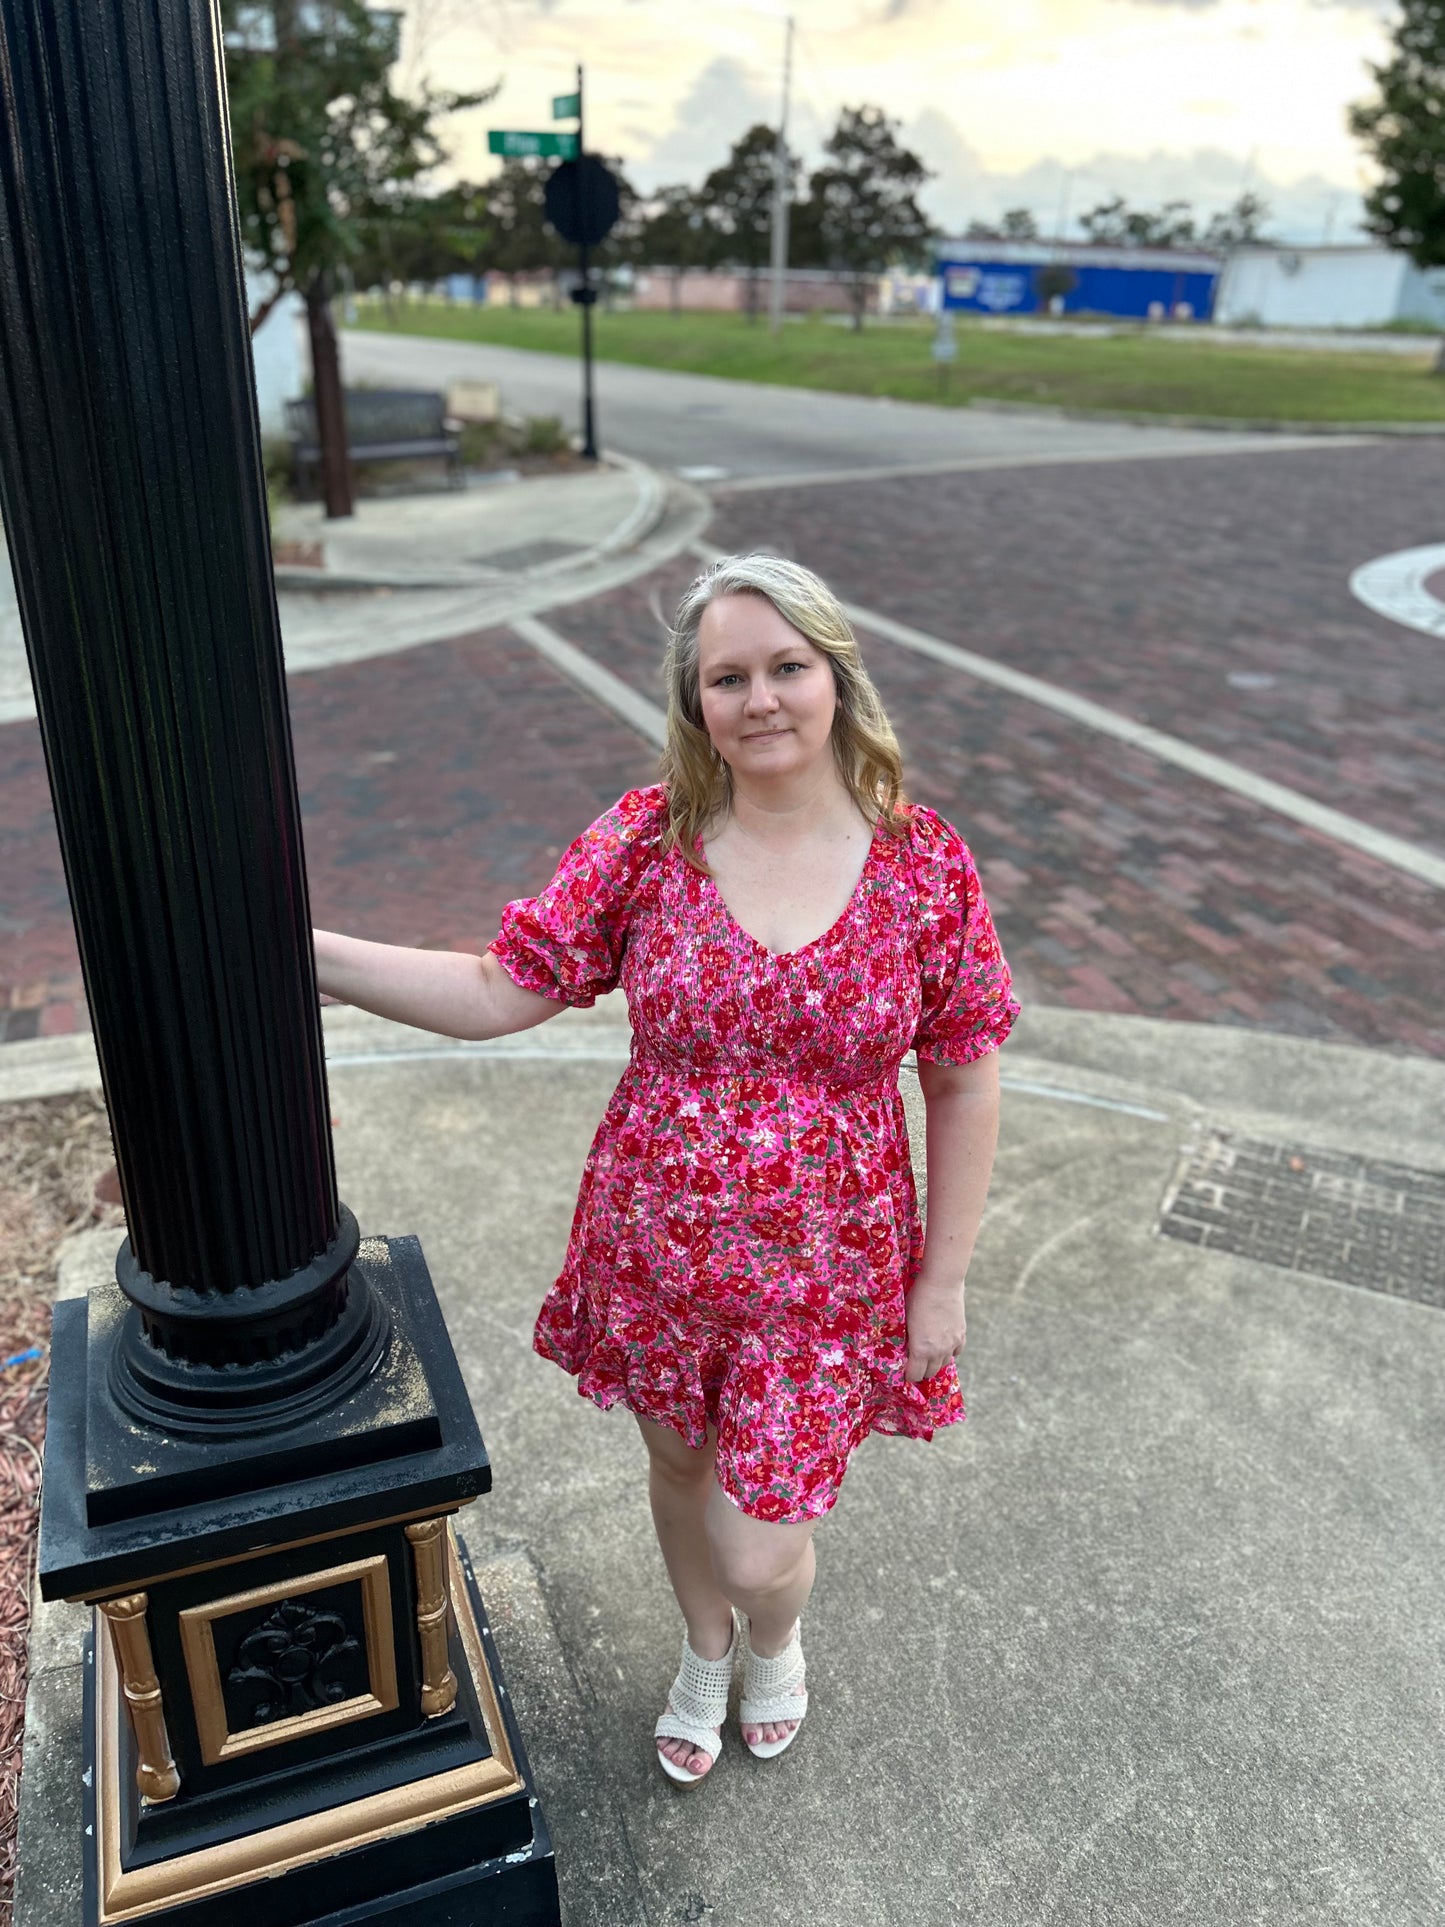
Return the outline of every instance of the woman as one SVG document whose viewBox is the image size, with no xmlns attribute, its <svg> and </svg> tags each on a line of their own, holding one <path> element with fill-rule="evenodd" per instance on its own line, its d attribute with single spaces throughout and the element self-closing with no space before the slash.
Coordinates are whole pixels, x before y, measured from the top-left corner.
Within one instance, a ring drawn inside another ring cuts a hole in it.
<svg viewBox="0 0 1445 1927">
<path fill-rule="evenodd" d="M 629 793 L 577 839 L 540 897 L 510 904 L 486 957 L 402 949 L 316 932 L 320 989 L 388 1017 L 462 1038 L 499 1038 L 623 985 L 634 1031 L 631 1063 L 612 1097 L 586 1163 L 564 1270 L 542 1307 L 534 1344 L 600 1406 L 627 1405 L 647 1445 L 651 1506 L 663 1558 L 684 1618 L 683 1663 L 655 1731 L 660 1763 L 674 1781 L 696 1784 L 718 1757 L 735 1654 L 743 1651 L 742 1737 L 757 1758 L 788 1747 L 808 1707 L 798 1625 L 814 1579 L 813 1529 L 835 1502 L 850 1454 L 871 1430 L 920 1437 L 964 1417 L 955 1362 L 965 1340 L 964 1284 L 991 1170 L 999 1100 L 995 1054 L 1018 1010 L 967 846 L 936 813 L 902 801 L 898 745 L 839 605 L 818 577 L 792 563 L 757 554 L 717 562 L 683 596 L 667 654 L 668 734 L 660 784 Z M 896 1072 L 914 1047 L 927 1116 L 928 1232 L 922 1237 Z"/>
</svg>

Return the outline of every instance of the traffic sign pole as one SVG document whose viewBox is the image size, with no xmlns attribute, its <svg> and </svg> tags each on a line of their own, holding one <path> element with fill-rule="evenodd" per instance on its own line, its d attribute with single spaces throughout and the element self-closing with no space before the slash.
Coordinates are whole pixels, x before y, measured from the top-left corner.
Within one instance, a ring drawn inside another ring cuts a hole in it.
<svg viewBox="0 0 1445 1927">
<path fill-rule="evenodd" d="M 598 457 L 595 435 L 593 380 L 592 312 L 595 296 L 590 280 L 589 250 L 586 244 L 579 246 L 580 286 L 583 344 L 583 458 L 596 462 Z M 583 111 L 583 68 L 579 62 L 577 69 L 576 103 L 578 160 L 582 161 L 586 154 Z"/>
<path fill-rule="evenodd" d="M 578 65 L 576 94 L 553 98 L 554 113 L 572 112 L 578 120 L 576 159 L 565 160 L 549 175 L 544 192 L 547 219 L 558 234 L 579 249 L 580 284 L 572 290 L 572 299 L 581 307 L 583 364 L 582 452 L 587 460 L 597 460 L 593 386 L 592 309 L 598 296 L 591 277 L 590 252 L 604 241 L 619 219 L 621 204 L 619 179 L 599 159 L 586 153 L 583 125 L 583 69 Z"/>
</svg>

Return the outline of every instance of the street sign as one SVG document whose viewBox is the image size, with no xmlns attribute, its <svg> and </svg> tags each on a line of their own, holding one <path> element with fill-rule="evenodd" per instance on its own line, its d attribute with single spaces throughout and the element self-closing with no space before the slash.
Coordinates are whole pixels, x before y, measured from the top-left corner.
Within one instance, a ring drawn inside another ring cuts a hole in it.
<svg viewBox="0 0 1445 1927">
<path fill-rule="evenodd" d="M 563 239 L 585 249 L 596 246 L 608 235 L 619 217 L 620 205 L 618 178 L 596 157 L 588 154 L 580 159 L 563 161 L 549 176 L 544 191 L 546 218 Z"/>
<path fill-rule="evenodd" d="M 943 363 L 953 360 L 956 356 L 956 343 L 952 314 L 940 313 L 938 317 L 937 329 L 931 344 L 931 353 L 936 362 Z"/>
<path fill-rule="evenodd" d="M 578 136 L 574 133 L 503 130 L 488 130 L 488 145 L 490 153 L 507 157 L 557 157 L 565 161 L 572 161 L 578 152 Z"/>
<path fill-rule="evenodd" d="M 581 109 L 580 94 L 575 92 L 570 94 L 554 97 L 552 101 L 552 119 L 580 118 Z"/>
</svg>

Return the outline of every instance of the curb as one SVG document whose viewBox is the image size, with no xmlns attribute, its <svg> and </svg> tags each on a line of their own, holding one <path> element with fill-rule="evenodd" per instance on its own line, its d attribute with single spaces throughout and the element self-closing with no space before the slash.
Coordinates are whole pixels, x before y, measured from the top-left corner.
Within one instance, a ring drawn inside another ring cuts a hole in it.
<svg viewBox="0 0 1445 1927">
<path fill-rule="evenodd" d="M 479 564 L 462 571 L 442 571 L 428 575 L 330 571 L 288 564 L 273 566 L 276 590 L 321 593 L 375 590 L 418 591 L 542 583 L 595 565 L 598 561 L 638 544 L 660 522 L 666 502 L 666 480 L 659 472 L 639 461 L 604 449 L 598 461 L 632 476 L 638 497 L 633 508 L 607 537 L 577 554 L 519 570 L 490 569 Z"/>
<path fill-rule="evenodd" d="M 1445 437 L 1445 422 L 1318 422 L 1263 418 L 1225 417 L 1072 407 L 974 396 L 966 406 L 973 411 L 1046 419 L 1088 422 L 1115 422 L 1130 425 L 1228 432 L 1352 438 L 1386 436 L 1411 437 Z"/>
</svg>

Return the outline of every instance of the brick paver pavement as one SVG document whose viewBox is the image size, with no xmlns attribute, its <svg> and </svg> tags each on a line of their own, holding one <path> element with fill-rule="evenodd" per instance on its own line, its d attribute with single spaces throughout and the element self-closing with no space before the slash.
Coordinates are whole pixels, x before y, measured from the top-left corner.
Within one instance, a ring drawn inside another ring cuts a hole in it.
<svg viewBox="0 0 1445 1927">
<path fill-rule="evenodd" d="M 1373 555 L 1436 537 L 1436 450 L 1394 444 L 1343 451 L 988 473 L 723 496 L 708 538 L 721 546 L 768 545 L 818 567 L 845 596 L 1137 716 L 1398 834 L 1445 848 L 1445 650 L 1371 614 L 1348 595 L 1348 571 Z M 1024 995 L 1081 1007 L 1261 1026 L 1297 1034 L 1445 1055 L 1439 984 L 1445 898 L 1396 871 L 1014 697 L 868 636 L 866 655 L 903 739 L 912 791 L 958 822 L 973 843 Z M 484 944 L 507 897 L 538 887 L 563 841 L 625 787 L 651 777 L 652 753 L 507 634 L 492 633 L 297 678 L 292 699 L 316 920 L 394 941 Z M 11 1037 L 79 1022 L 73 946 L 34 728 L 0 728 L 0 851 L 6 882 L 0 940 L 0 1000 Z M 643 693 L 659 700 L 662 625 L 696 564 L 683 558 L 655 576 L 546 619 Z M 1275 676 L 1268 689 L 1233 689 L 1230 670 Z"/>
<path fill-rule="evenodd" d="M 707 538 L 719 547 L 769 546 L 818 568 L 844 596 L 1075 690 L 1403 836 L 1445 848 L 1445 654 L 1438 641 L 1375 617 L 1348 593 L 1350 569 L 1375 554 L 1426 539 L 1437 451 L 1395 447 L 1072 469 L 1010 471 L 722 496 Z M 1301 1035 L 1444 1054 L 1445 899 L 1440 892 L 1197 779 L 878 638 L 864 636 L 868 661 L 903 740 L 912 790 L 961 824 L 974 845 L 1024 993 L 1085 1008 L 1257 1025 Z M 658 686 L 659 619 L 693 570 L 677 564 L 659 579 L 554 615 L 554 626 L 651 694 Z M 1275 675 L 1268 690 L 1232 689 L 1230 669 Z"/>
<path fill-rule="evenodd" d="M 478 949 L 491 940 L 505 901 L 542 886 L 566 842 L 625 788 L 653 778 L 656 756 L 635 734 L 596 707 L 509 632 L 493 632 L 293 678 L 290 697 L 314 921 L 384 941 Z M 35 724 L 0 727 L 0 903 L 0 1019 L 5 1040 L 85 1025 L 74 938 Z"/>
<path fill-rule="evenodd" d="M 1380 554 L 1441 539 L 1445 468 L 1439 443 L 1392 442 L 1347 449 L 992 472 L 722 496 L 707 538 L 721 548 L 774 547 L 816 567 L 844 596 L 1186 738 L 1400 835 L 1445 849 L 1445 649 L 1438 640 L 1377 617 L 1348 593 L 1349 572 Z M 1229 672 L 1274 676 L 1266 689 L 1231 688 Z"/>
</svg>

